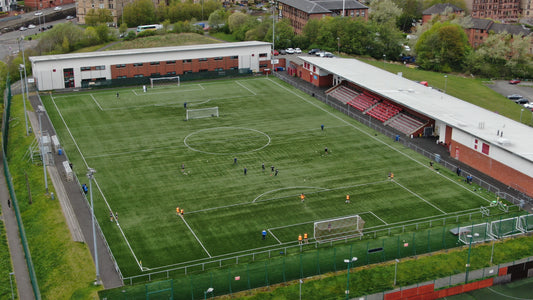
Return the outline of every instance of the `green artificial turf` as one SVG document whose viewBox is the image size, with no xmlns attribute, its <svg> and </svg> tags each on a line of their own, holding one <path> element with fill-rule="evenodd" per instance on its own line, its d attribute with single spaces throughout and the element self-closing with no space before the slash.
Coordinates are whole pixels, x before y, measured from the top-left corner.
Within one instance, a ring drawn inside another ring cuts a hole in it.
<svg viewBox="0 0 533 300">
<path fill-rule="evenodd" d="M 484 192 L 474 191 L 442 167 L 440 173 L 429 167 L 427 159 L 362 125 L 311 97 L 290 87 L 276 79 L 262 78 L 185 83 L 180 86 L 160 86 L 143 93 L 141 86 L 124 89 L 100 90 L 43 96 L 43 101 L 80 182 L 89 184 L 86 176 L 87 166 L 97 170 L 92 186 L 97 218 L 124 277 L 141 274 L 141 266 L 147 271 L 157 271 L 254 251 L 259 251 L 297 244 L 297 236 L 307 231 L 312 238 L 313 222 L 358 214 L 366 221 L 365 228 L 396 226 L 402 223 L 426 218 L 437 218 L 465 211 L 475 212 L 493 200 L 493 196 Z M 190 109 L 218 107 L 220 116 L 185 121 L 184 101 Z M 110 220 L 110 210 L 119 213 L 119 226 Z M 184 218 L 176 216 L 175 206 L 185 209 Z M 263 228 L 269 230 L 266 240 L 260 239 Z M 351 204 L 344 203 L 346 193 L 351 195 Z M 387 179 L 389 172 L 395 173 L 394 182 Z M 306 193 L 305 203 L 298 200 L 301 193 Z M 271 171 L 271 165 L 280 172 L 276 177 Z M 442 243 L 442 229 L 438 229 L 439 237 L 438 243 Z M 392 247 L 397 248 L 396 238 Z"/>
</svg>

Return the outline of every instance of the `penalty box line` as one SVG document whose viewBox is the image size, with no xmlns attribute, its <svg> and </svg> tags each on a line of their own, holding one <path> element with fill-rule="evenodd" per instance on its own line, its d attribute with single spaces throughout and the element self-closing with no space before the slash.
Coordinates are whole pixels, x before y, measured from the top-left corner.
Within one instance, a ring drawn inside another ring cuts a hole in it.
<svg viewBox="0 0 533 300">
<path fill-rule="evenodd" d="M 189 225 L 187 221 L 186 221 L 184 217 L 181 217 L 184 223 L 188 228 L 195 238 L 210 258 L 212 258 L 211 254 L 208 251 L 198 237 Z"/>
</svg>

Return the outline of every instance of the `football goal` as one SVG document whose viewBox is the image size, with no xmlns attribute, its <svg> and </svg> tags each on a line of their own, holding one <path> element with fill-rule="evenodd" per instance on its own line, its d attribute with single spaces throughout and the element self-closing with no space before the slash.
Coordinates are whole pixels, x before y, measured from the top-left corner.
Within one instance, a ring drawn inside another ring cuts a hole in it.
<svg viewBox="0 0 533 300">
<path fill-rule="evenodd" d="M 173 85 L 180 86 L 180 77 L 178 76 L 172 76 L 170 77 L 164 77 L 150 78 L 150 87 L 153 88 L 155 87 L 153 86 Z"/>
<path fill-rule="evenodd" d="M 219 112 L 218 107 L 209 107 L 211 108 L 191 109 L 187 109 L 186 114 L 186 120 L 211 117 L 219 117 Z"/>
<path fill-rule="evenodd" d="M 365 222 L 359 215 L 350 216 L 320 221 L 314 223 L 314 237 L 317 242 L 323 242 L 332 240 L 336 240 L 354 237 L 363 235 L 363 230 Z"/>
</svg>

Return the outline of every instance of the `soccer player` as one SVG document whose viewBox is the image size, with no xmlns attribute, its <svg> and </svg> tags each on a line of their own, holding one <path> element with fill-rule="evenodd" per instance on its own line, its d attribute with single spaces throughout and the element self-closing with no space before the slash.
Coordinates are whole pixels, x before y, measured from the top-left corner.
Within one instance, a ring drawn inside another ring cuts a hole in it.
<svg viewBox="0 0 533 300">
<path fill-rule="evenodd" d="M 275 171 L 274 177 L 275 176 L 277 176 L 279 172 L 277 168 Z"/>
<path fill-rule="evenodd" d="M 350 203 L 350 195 L 348 194 L 347 193 L 345 203 L 348 203 L 346 204 Z"/>
<path fill-rule="evenodd" d="M 247 169 L 248 168 L 244 167 L 244 175 L 247 175 Z"/>
<path fill-rule="evenodd" d="M 117 98 L 119 98 L 119 92 L 117 92 L 116 95 Z"/>
<path fill-rule="evenodd" d="M 300 198 L 302 203 L 303 203 L 305 199 L 305 195 L 302 193 L 301 192 Z"/>
<path fill-rule="evenodd" d="M 298 237 L 298 242 L 301 246 L 302 244 L 302 237 L 301 233 Z"/>
<path fill-rule="evenodd" d="M 328 153 L 328 149 L 326 145 L 325 149 L 325 153 L 327 156 Z"/>
<path fill-rule="evenodd" d="M 184 215 L 184 209 L 181 209 L 180 211 L 182 218 Z"/>
<path fill-rule="evenodd" d="M 183 162 L 181 166 L 182 172 L 185 172 L 185 165 Z"/>
<path fill-rule="evenodd" d="M 110 221 L 113 222 L 114 220 L 114 216 L 112 211 L 110 211 Z"/>
<path fill-rule="evenodd" d="M 271 165 L 271 172 L 274 172 L 274 165 Z"/>
<path fill-rule="evenodd" d="M 262 170 L 265 171 L 265 165 L 263 161 L 262 166 Z"/>
<path fill-rule="evenodd" d="M 184 105 L 184 109 L 188 108 L 187 107 L 187 102 L 183 102 L 185 103 L 182 105 Z"/>
<path fill-rule="evenodd" d="M 115 219 L 118 224 L 118 212 L 115 212 Z"/>
<path fill-rule="evenodd" d="M 324 129 L 324 125 L 322 123 L 321 128 L 322 132 Z"/>
<path fill-rule="evenodd" d="M 143 85 L 143 92 L 146 93 L 147 91 L 146 85 Z"/>
<path fill-rule="evenodd" d="M 265 240 L 266 239 L 267 231 L 264 229 L 262 232 L 262 239 Z"/>
<path fill-rule="evenodd" d="M 176 207 L 176 212 L 179 217 L 180 214 L 180 208 L 178 207 Z"/>
<path fill-rule="evenodd" d="M 84 194 L 87 194 L 88 192 L 88 188 L 86 184 L 83 184 L 82 187 Z"/>
<path fill-rule="evenodd" d="M 393 181 L 394 179 L 394 173 L 391 172 L 390 175 L 390 180 Z"/>
<path fill-rule="evenodd" d="M 306 233 L 304 233 L 304 241 L 307 245 L 309 243 L 308 240 L 308 234 Z"/>
</svg>

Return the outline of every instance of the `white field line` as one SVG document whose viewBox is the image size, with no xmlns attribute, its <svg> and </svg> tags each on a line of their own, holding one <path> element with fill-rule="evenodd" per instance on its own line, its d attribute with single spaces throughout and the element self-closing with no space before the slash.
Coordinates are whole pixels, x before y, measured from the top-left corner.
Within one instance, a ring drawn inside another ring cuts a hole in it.
<svg viewBox="0 0 533 300">
<path fill-rule="evenodd" d="M 190 231 L 193 235 L 204 250 L 211 259 L 212 257 L 208 251 L 204 246 L 203 244 L 194 232 L 187 222 L 186 223 L 185 217 L 181 216 L 183 217 L 181 217 L 186 226 L 188 227 Z"/>
<path fill-rule="evenodd" d="M 415 162 L 422 166 L 427 168 L 426 164 L 419 161 L 405 153 L 395 148 L 381 140 L 369 133 L 364 131 L 356 126 L 352 124 L 338 116 L 337 116 L 323 108 L 312 102 L 303 97 L 292 90 L 276 82 L 269 78 L 264 79 L 269 80 L 274 84 L 286 90 L 309 104 L 314 106 L 319 109 L 342 122 L 366 135 L 370 138 L 373 139 L 394 151 L 395 151 Z M 438 173 L 441 177 L 446 179 L 460 187 L 467 190 L 478 197 L 485 200 L 486 202 L 491 203 L 492 201 L 474 192 L 462 185 L 458 183 L 454 180 L 442 174 Z"/>
<path fill-rule="evenodd" d="M 377 216 L 376 214 L 371 211 L 368 212 L 371 214 L 386 225 L 390 225 L 382 219 Z"/>
<path fill-rule="evenodd" d="M 101 111 L 103 111 L 103 109 L 93 95 L 94 94 L 90 94 L 91 97 Z"/>
<path fill-rule="evenodd" d="M 497 291 L 496 291 L 490 287 L 488 287 L 488 291 L 489 290 L 494 293 L 507 299 L 511 299 L 524 300 L 531 300 L 531 298 L 524 298 L 516 297 L 501 293 Z"/>
<path fill-rule="evenodd" d="M 266 230 L 277 240 L 279 244 L 284 244 L 270 231 L 272 230 L 268 229 Z"/>
<path fill-rule="evenodd" d="M 137 94 L 135 90 L 132 89 L 133 94 L 137 96 L 139 96 L 139 94 Z"/>
<path fill-rule="evenodd" d="M 69 128 L 64 119 L 60 110 L 57 106 L 53 97 L 52 95 L 51 97 L 52 101 L 63 123 L 73 142 L 80 155 L 80 156 L 87 168 L 89 167 L 87 161 L 72 134 L 72 133 Z M 119 229 L 121 233 L 137 264 L 142 271 L 142 267 L 139 262 L 139 261 L 134 252 L 128 240 L 125 235 L 125 234 L 120 226 L 117 226 Z M 101 195 L 105 202 L 106 206 L 107 206 L 109 211 L 113 211 L 110 206 L 108 201 L 100 187 L 96 179 L 93 179 L 93 180 L 97 187 Z"/>
<path fill-rule="evenodd" d="M 256 93 L 247 87 L 242 84 L 238 81 L 235 81 L 236 83 L 250 92 L 254 95 L 258 95 Z"/>
<path fill-rule="evenodd" d="M 393 180 L 393 182 L 401 187 L 416 197 L 420 199 L 430 205 L 444 214 L 448 214 L 447 213 L 439 208 L 435 205 L 426 200 L 417 194 L 401 184 L 395 180 Z"/>
</svg>

